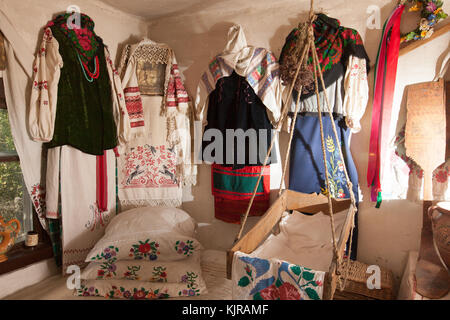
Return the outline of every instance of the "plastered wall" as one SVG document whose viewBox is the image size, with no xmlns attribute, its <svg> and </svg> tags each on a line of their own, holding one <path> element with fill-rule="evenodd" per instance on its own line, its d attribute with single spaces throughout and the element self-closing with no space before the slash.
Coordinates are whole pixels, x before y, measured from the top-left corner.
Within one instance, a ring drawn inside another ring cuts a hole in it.
<svg viewBox="0 0 450 320">
<path fill-rule="evenodd" d="M 309 0 L 277 0 L 243 1 L 231 0 L 223 2 L 206 2 L 202 8 L 195 7 L 176 16 L 153 21 L 149 28 L 149 37 L 155 41 L 168 43 L 175 51 L 189 94 L 194 95 L 200 77 L 210 59 L 224 49 L 228 28 L 235 22 L 243 26 L 249 44 L 269 48 L 278 58 L 288 33 L 301 21 L 304 21 L 309 11 Z M 359 242 L 358 259 L 369 264 L 377 264 L 391 269 L 397 278 L 401 277 L 405 266 L 408 250 L 418 250 L 422 218 L 421 204 L 405 200 L 385 201 L 380 209 L 375 209 L 373 203 L 369 202 L 369 190 L 366 186 L 366 177 L 370 131 L 372 100 L 370 100 L 362 121 L 362 132 L 352 136 L 352 152 L 358 171 L 363 198 L 360 208 L 359 223 Z M 342 25 L 354 28 L 360 32 L 373 65 L 375 62 L 382 29 L 368 29 L 366 22 L 370 15 L 366 12 L 369 6 L 378 6 L 381 11 L 381 27 L 395 6 L 396 1 L 377 0 L 361 1 L 337 0 L 333 1 L 315 1 L 316 9 L 341 20 Z M 194 201 L 185 202 L 184 207 L 194 218 L 203 223 L 200 234 L 206 247 L 226 249 L 231 246 L 239 228 L 213 219 L 213 198 L 210 191 L 210 167 L 202 164 L 199 171 L 199 184 L 192 191 Z M 394 105 L 399 106 L 405 85 L 412 83 L 431 80 L 434 78 L 436 62 L 448 46 L 450 35 L 448 34 L 400 58 Z M 402 31 L 413 30 L 418 20 L 413 13 L 406 13 L 403 19 Z M 281 154 L 285 153 L 288 138 L 287 134 L 282 133 L 280 139 Z M 373 71 L 370 75 L 371 95 L 373 90 Z M 449 3 L 444 9 L 449 12 Z M 272 175 L 274 179 L 280 178 Z"/>
<path fill-rule="evenodd" d="M 96 25 L 95 29 L 97 34 L 102 37 L 104 41 L 108 46 L 114 60 L 117 52 L 121 52 L 124 43 L 133 42 L 137 41 L 146 35 L 148 26 L 146 22 L 141 18 L 127 14 L 99 2 L 86 0 L 74 1 L 61 0 L 55 1 L 22 0 L 18 1 L 12 0 L 0 0 L 0 8 L 10 20 L 31 51 L 33 55 L 42 38 L 42 29 L 46 24 L 50 20 L 58 13 L 65 11 L 68 6 L 74 4 L 79 6 L 82 12 L 86 13 L 95 21 Z M 47 277 L 58 272 L 53 260 L 53 258 L 17 271 L 0 276 L 0 298 L 12 293 L 22 288 L 43 280 Z"/>
</svg>

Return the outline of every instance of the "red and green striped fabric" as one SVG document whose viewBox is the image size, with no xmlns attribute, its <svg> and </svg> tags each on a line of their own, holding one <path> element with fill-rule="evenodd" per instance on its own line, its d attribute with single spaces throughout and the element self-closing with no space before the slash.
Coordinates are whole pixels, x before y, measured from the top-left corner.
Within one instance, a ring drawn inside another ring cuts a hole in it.
<svg viewBox="0 0 450 320">
<path fill-rule="evenodd" d="M 212 193 L 215 198 L 215 218 L 226 222 L 239 224 L 241 215 L 245 214 L 261 170 L 263 170 L 263 175 L 257 190 L 256 196 L 249 215 L 252 216 L 261 216 L 266 212 L 270 205 L 270 166 L 263 167 L 259 166 L 247 166 L 241 169 L 233 169 L 229 167 L 213 164 L 212 167 Z"/>
</svg>

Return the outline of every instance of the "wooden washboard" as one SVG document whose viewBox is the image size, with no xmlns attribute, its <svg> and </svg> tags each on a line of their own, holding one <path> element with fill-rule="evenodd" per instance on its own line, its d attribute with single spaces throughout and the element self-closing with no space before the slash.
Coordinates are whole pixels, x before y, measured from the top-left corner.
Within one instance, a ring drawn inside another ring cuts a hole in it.
<svg viewBox="0 0 450 320">
<path fill-rule="evenodd" d="M 246 254 L 252 253 L 266 238 L 281 219 L 284 212 L 294 210 L 306 213 L 314 214 L 322 212 L 328 215 L 328 199 L 325 195 L 299 193 L 291 190 L 284 190 L 281 195 L 261 218 L 255 226 L 232 247 L 227 253 L 227 278 L 232 279 L 232 265 L 235 252 L 239 251 Z M 348 237 L 349 238 L 353 223 L 353 218 L 357 208 L 352 207 L 350 199 L 337 200 L 332 199 L 334 212 L 338 212 L 349 209 L 338 243 L 338 250 L 341 256 L 345 250 Z M 338 275 L 337 274 L 337 263 L 334 257 L 327 273 L 326 273 L 324 285 L 324 300 L 332 300 L 337 286 Z"/>
</svg>

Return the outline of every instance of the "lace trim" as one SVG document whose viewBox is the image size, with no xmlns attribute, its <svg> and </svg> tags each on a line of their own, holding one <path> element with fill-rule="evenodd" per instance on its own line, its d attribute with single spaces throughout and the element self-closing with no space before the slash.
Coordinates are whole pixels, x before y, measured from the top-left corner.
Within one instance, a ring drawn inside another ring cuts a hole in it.
<svg viewBox="0 0 450 320">
<path fill-rule="evenodd" d="M 189 176 L 185 176 L 183 182 L 182 186 L 184 187 L 191 186 L 196 186 L 197 184 L 197 175 L 187 175 Z"/>
<path fill-rule="evenodd" d="M 148 207 L 146 206 L 155 207 L 179 207 L 183 204 L 181 199 L 141 199 L 139 200 L 120 200 L 120 204 L 121 212 L 131 209 L 141 207 Z"/>
</svg>

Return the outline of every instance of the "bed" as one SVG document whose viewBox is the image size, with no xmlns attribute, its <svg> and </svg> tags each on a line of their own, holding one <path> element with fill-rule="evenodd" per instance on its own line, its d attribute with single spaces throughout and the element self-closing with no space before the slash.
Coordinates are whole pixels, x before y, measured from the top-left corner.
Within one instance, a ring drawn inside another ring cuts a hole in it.
<svg viewBox="0 0 450 320">
<path fill-rule="evenodd" d="M 202 272 L 208 291 L 206 294 L 195 297 L 189 298 L 184 297 L 180 298 L 169 298 L 169 300 L 231 300 L 231 280 L 226 279 L 226 252 L 215 250 L 205 250 L 202 252 L 201 263 Z M 66 288 L 66 282 L 67 278 L 60 275 L 56 275 L 29 287 L 23 289 L 4 298 L 6 300 L 94 300 L 104 300 L 107 298 L 99 297 L 79 297 L 73 295 L 73 290 Z"/>
</svg>

